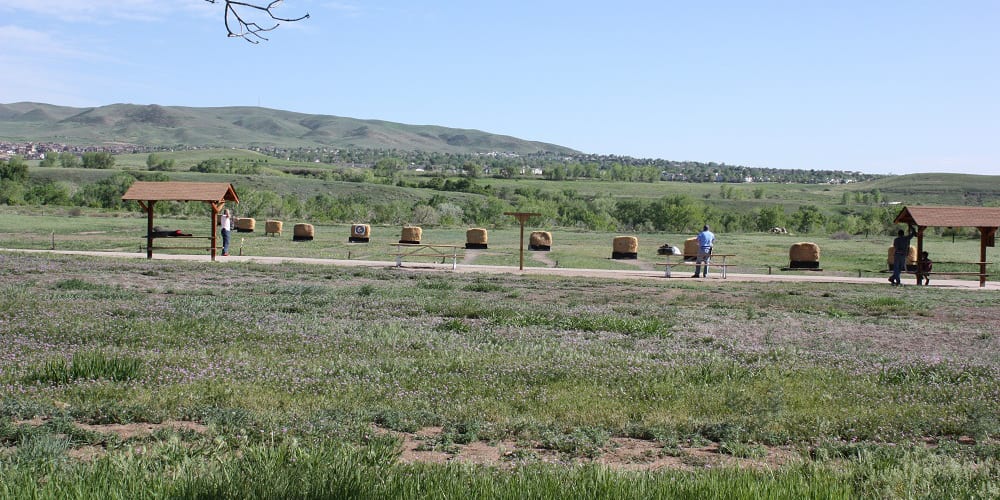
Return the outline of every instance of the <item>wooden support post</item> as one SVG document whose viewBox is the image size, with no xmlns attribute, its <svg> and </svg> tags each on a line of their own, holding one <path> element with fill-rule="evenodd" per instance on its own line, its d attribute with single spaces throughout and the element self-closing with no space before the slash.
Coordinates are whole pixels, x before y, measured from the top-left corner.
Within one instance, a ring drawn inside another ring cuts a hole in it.
<svg viewBox="0 0 1000 500">
<path fill-rule="evenodd" d="M 153 255 L 153 223 L 154 211 L 153 211 L 156 200 L 151 200 L 145 201 L 137 200 L 138 204 L 147 212 L 147 243 L 146 247 L 147 251 L 147 259 L 152 259 Z"/>
<path fill-rule="evenodd" d="M 993 246 L 995 242 L 995 236 L 998 229 L 997 227 L 978 227 L 981 234 L 980 255 L 979 261 L 980 271 L 980 287 L 985 287 L 986 281 L 987 264 L 986 257 L 987 247 Z"/>
<path fill-rule="evenodd" d="M 524 237 L 524 226 L 526 221 L 533 216 L 540 216 L 540 213 L 516 212 L 505 212 L 504 215 L 510 215 L 515 217 L 519 221 L 520 227 L 520 236 L 519 259 L 519 270 L 523 271 Z"/>
</svg>

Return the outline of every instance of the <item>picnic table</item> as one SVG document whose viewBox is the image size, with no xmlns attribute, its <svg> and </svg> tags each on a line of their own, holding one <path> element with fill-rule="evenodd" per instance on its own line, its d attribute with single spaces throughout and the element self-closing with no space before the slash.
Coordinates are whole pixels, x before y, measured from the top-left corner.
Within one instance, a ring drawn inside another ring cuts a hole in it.
<svg viewBox="0 0 1000 500">
<path fill-rule="evenodd" d="M 665 267 L 665 277 L 672 277 L 672 268 L 676 266 L 690 265 L 692 266 L 696 265 L 696 255 L 675 255 L 672 257 L 681 257 L 680 261 L 671 261 L 671 256 L 667 255 L 667 262 L 657 263 L 656 265 Z M 727 276 L 727 268 L 735 265 L 726 262 L 728 257 L 735 257 L 735 254 L 722 254 L 712 253 L 708 263 L 703 263 L 700 265 L 721 268 L 721 275 L 724 280 Z M 721 262 L 717 261 L 716 258 L 721 258 Z"/>
<path fill-rule="evenodd" d="M 390 254 L 396 257 L 396 267 L 401 267 L 404 258 L 419 257 L 428 257 L 441 258 L 443 264 L 448 257 L 452 260 L 453 270 L 457 268 L 457 258 L 464 257 L 464 253 L 459 253 L 460 248 L 464 249 L 464 246 L 454 245 L 411 243 L 393 243 L 389 245 L 397 248 L 396 251 Z"/>
</svg>

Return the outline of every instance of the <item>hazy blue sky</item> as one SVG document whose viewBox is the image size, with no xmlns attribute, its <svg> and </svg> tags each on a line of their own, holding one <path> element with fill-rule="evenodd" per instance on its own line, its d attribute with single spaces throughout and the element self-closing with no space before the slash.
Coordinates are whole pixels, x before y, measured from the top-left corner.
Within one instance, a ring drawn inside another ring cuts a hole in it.
<svg viewBox="0 0 1000 500">
<path fill-rule="evenodd" d="M 474 129 L 563 145 L 587 152 L 780 168 L 857 170 L 874 173 L 956 172 L 1000 174 L 1000 1 L 669 1 L 512 0 L 504 1 L 286 0 L 277 12 L 290 17 L 309 12 L 311 19 L 278 27 L 260 46 L 225 37 L 222 6 L 199 0 L 0 0 L 0 103 L 31 101 L 80 107 L 120 103 L 202 106 L 256 105 L 294 111 Z"/>
</svg>

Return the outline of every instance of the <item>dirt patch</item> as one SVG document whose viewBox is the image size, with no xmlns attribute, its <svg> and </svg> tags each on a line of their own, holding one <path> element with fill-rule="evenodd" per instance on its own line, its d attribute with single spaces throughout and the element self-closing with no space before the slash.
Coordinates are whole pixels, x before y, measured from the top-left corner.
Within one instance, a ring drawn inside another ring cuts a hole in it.
<svg viewBox="0 0 1000 500">
<path fill-rule="evenodd" d="M 204 433 L 208 430 L 207 426 L 193 422 L 187 421 L 167 421 L 158 424 L 144 423 L 122 424 L 112 424 L 96 425 L 77 423 L 76 426 L 82 429 L 103 434 L 114 434 L 123 439 L 149 435 L 161 429 L 188 430 L 200 433 Z"/>
<path fill-rule="evenodd" d="M 471 249 L 465 249 L 465 256 L 461 259 L 461 264 L 465 265 L 469 265 L 474 263 L 479 256 L 481 252 L 479 250 Z"/>
<path fill-rule="evenodd" d="M 439 440 L 445 434 L 440 427 L 428 427 L 413 433 L 400 432 L 379 428 L 374 429 L 376 433 L 396 435 L 402 440 L 400 463 L 434 463 L 463 462 L 486 466 L 503 468 L 526 462 L 537 462 L 570 464 L 597 463 L 613 469 L 641 471 L 672 470 L 691 470 L 721 466 L 755 469 L 767 469 L 780 467 L 799 459 L 799 454 L 790 448 L 778 447 L 764 447 L 764 454 L 758 458 L 741 458 L 721 453 L 719 445 L 714 443 L 707 446 L 665 449 L 663 445 L 654 441 L 629 438 L 614 438 L 593 458 L 571 456 L 530 443 L 509 441 L 491 442 L 478 441 L 466 444 L 449 444 L 442 446 Z"/>
<path fill-rule="evenodd" d="M 112 434 L 124 439 L 148 436 L 161 429 L 188 430 L 200 433 L 207 433 L 208 427 L 204 425 L 188 421 L 166 421 L 159 423 L 107 424 L 97 425 L 74 422 L 74 426 L 80 429 L 103 434 Z M 67 457 L 84 462 L 91 462 L 107 454 L 107 450 L 100 446 L 86 445 L 67 450 Z M 42 426 L 49 420 L 41 417 L 35 417 L 28 420 L 14 421 L 14 425 Z M 16 447 L 1 449 L 0 453 L 9 454 L 16 452 Z"/>
<path fill-rule="evenodd" d="M 159 423 L 104 424 L 88 424 L 76 422 L 73 425 L 80 429 L 103 434 L 113 434 L 124 439 L 150 435 L 159 430 L 165 429 L 182 430 L 189 430 L 200 434 L 208 431 L 208 427 L 199 423 L 187 421 L 166 421 Z M 48 419 L 37 417 L 28 420 L 14 421 L 15 425 L 43 426 Z"/>
<path fill-rule="evenodd" d="M 99 447 L 90 445 L 72 449 L 67 451 L 67 457 L 85 462 L 92 462 L 107 454 L 106 449 Z"/>
</svg>

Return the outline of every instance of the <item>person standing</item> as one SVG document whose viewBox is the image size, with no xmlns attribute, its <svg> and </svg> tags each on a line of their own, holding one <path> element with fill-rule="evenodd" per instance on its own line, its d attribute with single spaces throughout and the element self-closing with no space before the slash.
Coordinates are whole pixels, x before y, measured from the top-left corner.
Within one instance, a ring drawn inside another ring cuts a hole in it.
<svg viewBox="0 0 1000 500">
<path fill-rule="evenodd" d="M 222 256 L 229 256 L 229 247 L 231 238 L 232 222 L 232 216 L 229 209 L 224 209 L 220 217 L 220 227 L 221 231 L 223 248 L 222 251 Z"/>
<path fill-rule="evenodd" d="M 892 274 L 888 281 L 894 286 L 901 286 L 901 274 L 904 268 L 912 237 L 916 234 L 915 228 L 910 224 L 908 235 L 902 229 L 898 230 L 898 235 L 893 241 L 894 256 Z"/>
<path fill-rule="evenodd" d="M 715 235 L 710 231 L 710 227 L 706 224 L 697 236 L 698 250 L 696 261 L 695 274 L 691 277 L 698 278 L 700 275 L 706 278 L 708 277 L 708 268 L 711 254 L 715 239 Z M 705 267 L 702 273 L 702 266 Z"/>
</svg>

